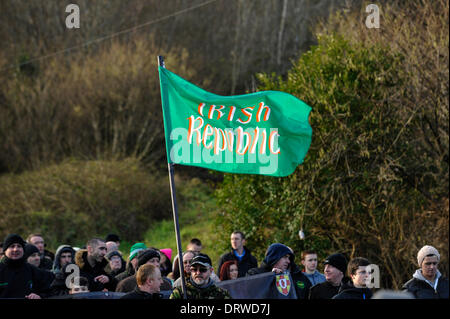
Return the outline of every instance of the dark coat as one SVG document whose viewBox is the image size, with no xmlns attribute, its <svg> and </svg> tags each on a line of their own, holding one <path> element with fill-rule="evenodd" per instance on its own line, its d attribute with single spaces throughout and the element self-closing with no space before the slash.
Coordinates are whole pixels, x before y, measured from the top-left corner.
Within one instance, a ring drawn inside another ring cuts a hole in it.
<svg viewBox="0 0 450 319">
<path fill-rule="evenodd" d="M 105 268 L 109 262 L 104 257 L 101 262 L 97 263 L 92 267 L 89 263 L 87 259 L 88 250 L 80 249 L 75 256 L 75 261 L 77 265 L 80 269 L 80 276 L 84 277 L 89 281 L 88 287 L 90 292 L 101 291 L 106 288 L 109 291 L 115 291 L 116 286 L 117 282 L 115 278 L 107 274 Z M 107 276 L 109 279 L 108 283 L 104 284 L 98 281 L 94 281 L 94 278 L 101 275 Z"/>
<path fill-rule="evenodd" d="M 422 280 L 415 278 L 413 278 L 403 285 L 403 289 L 411 293 L 418 299 L 449 299 L 449 282 L 447 278 L 439 277 L 438 284 L 435 291 L 428 283 Z"/>
<path fill-rule="evenodd" d="M 23 298 L 31 293 L 34 293 L 38 295 L 42 298 L 48 297 L 50 293 L 50 285 L 53 279 L 53 274 L 50 272 L 42 270 L 26 262 L 24 257 L 18 260 L 11 260 L 5 256 L 0 263 L 0 298 Z"/>
<path fill-rule="evenodd" d="M 122 272 L 115 276 L 115 278 L 118 283 L 126 278 L 131 276 L 135 274 L 135 270 L 131 262 L 127 262 L 126 266 L 125 271 Z"/>
<path fill-rule="evenodd" d="M 53 260 L 48 256 L 46 255 L 42 255 L 40 260 L 39 269 L 50 271 L 52 271 L 53 264 Z"/>
<path fill-rule="evenodd" d="M 237 260 L 238 264 L 238 277 L 244 277 L 251 268 L 256 268 L 258 264 L 257 263 L 257 259 L 253 256 L 248 248 L 244 246 L 244 248 L 245 254 L 239 262 L 238 258 L 235 256 L 234 251 L 235 250 L 231 250 L 231 252 L 226 253 L 221 256 L 218 263 L 217 273 L 220 273 L 221 268 L 223 264 L 227 261 Z"/>
<path fill-rule="evenodd" d="M 124 279 L 118 283 L 116 288 L 116 292 L 123 292 L 128 293 L 134 291 L 137 287 L 136 274 L 135 274 Z M 163 281 L 163 283 L 160 288 L 161 291 L 166 290 L 172 290 L 172 285 L 169 279 L 162 277 Z"/>
<path fill-rule="evenodd" d="M 136 287 L 133 291 L 126 294 L 121 297 L 120 299 L 162 299 L 162 294 L 157 293 L 153 293 L 151 294 L 140 290 L 139 287 Z"/>
<path fill-rule="evenodd" d="M 359 300 L 371 299 L 373 294 L 371 290 L 368 288 L 357 288 L 350 282 L 346 283 L 345 283 L 340 286 L 339 293 L 333 297 L 331 298 L 334 299 L 361 299 Z"/>
<path fill-rule="evenodd" d="M 348 283 L 349 279 L 350 278 L 344 277 L 341 283 L 341 285 L 337 286 L 333 286 L 332 284 L 327 281 L 317 284 L 311 287 L 309 297 L 309 299 L 331 299 L 336 295 L 338 294 L 340 289 L 342 285 Z"/>
<path fill-rule="evenodd" d="M 61 296 L 68 295 L 69 293 L 69 289 L 66 285 L 66 281 L 67 275 L 61 271 L 57 273 L 56 272 L 55 277 L 50 286 L 51 293 L 51 296 Z"/>
<path fill-rule="evenodd" d="M 295 264 L 294 260 L 294 256 L 287 246 L 280 244 L 272 244 L 269 248 L 264 259 L 259 268 L 253 268 L 248 271 L 246 275 L 254 275 L 267 272 L 271 272 L 274 266 L 283 256 L 288 255 L 290 256 L 290 275 L 291 275 L 298 299 L 308 299 L 309 293 L 310 293 L 311 283 L 308 278 L 304 275 L 299 267 Z"/>
<path fill-rule="evenodd" d="M 293 284 L 296 290 L 296 294 L 298 299 L 308 299 L 309 293 L 310 293 L 311 283 L 307 277 L 303 274 L 300 268 L 296 265 L 291 265 L 291 269 L 290 274 L 293 281 Z M 247 275 L 255 275 L 267 272 L 271 272 L 273 267 L 267 264 L 263 261 L 261 264 L 261 267 L 253 268 L 248 271 Z"/>
</svg>

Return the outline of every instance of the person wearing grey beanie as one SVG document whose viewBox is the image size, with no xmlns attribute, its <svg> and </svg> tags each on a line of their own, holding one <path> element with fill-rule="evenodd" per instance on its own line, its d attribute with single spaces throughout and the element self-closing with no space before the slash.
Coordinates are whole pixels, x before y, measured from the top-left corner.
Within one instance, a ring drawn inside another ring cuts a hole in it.
<svg viewBox="0 0 450 319">
<path fill-rule="evenodd" d="M 449 299 L 449 283 L 447 278 L 444 278 L 437 268 L 440 261 L 440 255 L 438 251 L 435 247 L 428 245 L 424 245 L 419 251 L 417 255 L 417 261 L 420 268 L 413 274 L 413 278 L 403 285 L 403 290 L 407 291 L 414 295 L 415 298 L 422 299 Z"/>
</svg>

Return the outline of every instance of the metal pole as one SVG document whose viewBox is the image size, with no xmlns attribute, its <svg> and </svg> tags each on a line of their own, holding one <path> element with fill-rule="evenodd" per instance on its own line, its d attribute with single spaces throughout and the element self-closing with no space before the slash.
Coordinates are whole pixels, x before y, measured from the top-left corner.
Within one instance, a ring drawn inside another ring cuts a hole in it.
<svg viewBox="0 0 450 319">
<path fill-rule="evenodd" d="M 184 268 L 182 254 L 182 249 L 180 235 L 178 213 L 175 188 L 174 177 L 174 164 L 170 162 L 168 158 L 168 167 L 170 186 L 171 192 L 172 206 L 174 223 L 176 236 L 176 240 L 178 252 L 178 258 L 180 274 L 182 283 L 182 287 L 183 295 L 184 299 L 187 299 L 185 280 Z M 162 56 L 158 56 L 158 65 L 163 68 L 165 68 L 164 60 Z M 163 96 L 163 87 L 161 87 L 161 93 Z M 169 132 L 166 133 L 170 134 Z"/>
</svg>

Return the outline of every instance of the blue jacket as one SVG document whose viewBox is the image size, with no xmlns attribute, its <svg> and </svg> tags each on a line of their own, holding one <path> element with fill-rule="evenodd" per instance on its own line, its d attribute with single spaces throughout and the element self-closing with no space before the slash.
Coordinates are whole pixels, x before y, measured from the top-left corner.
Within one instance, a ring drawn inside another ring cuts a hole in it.
<svg viewBox="0 0 450 319">
<path fill-rule="evenodd" d="M 312 285 L 315 285 L 319 283 L 325 282 L 326 280 L 325 276 L 316 270 L 315 271 L 313 274 L 309 274 L 305 272 L 304 273 L 304 274 L 310 281 Z"/>
</svg>

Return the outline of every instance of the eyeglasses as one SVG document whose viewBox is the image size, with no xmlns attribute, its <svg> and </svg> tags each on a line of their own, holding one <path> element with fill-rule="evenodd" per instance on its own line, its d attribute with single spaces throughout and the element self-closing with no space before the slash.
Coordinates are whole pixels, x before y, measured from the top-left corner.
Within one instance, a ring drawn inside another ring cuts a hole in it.
<svg viewBox="0 0 450 319">
<path fill-rule="evenodd" d="M 192 267 L 191 270 L 191 272 L 197 272 L 204 273 L 208 271 L 208 268 L 202 267 L 196 268 Z"/>
</svg>

